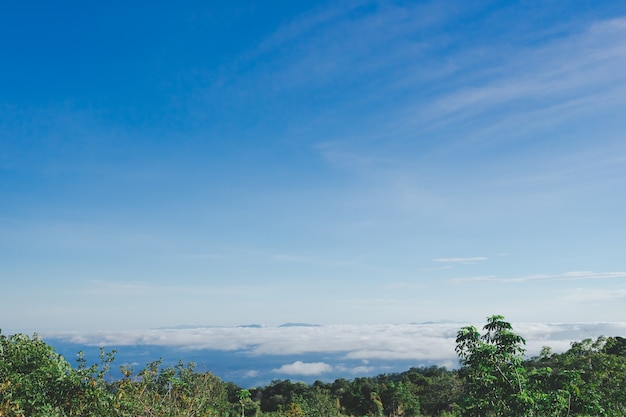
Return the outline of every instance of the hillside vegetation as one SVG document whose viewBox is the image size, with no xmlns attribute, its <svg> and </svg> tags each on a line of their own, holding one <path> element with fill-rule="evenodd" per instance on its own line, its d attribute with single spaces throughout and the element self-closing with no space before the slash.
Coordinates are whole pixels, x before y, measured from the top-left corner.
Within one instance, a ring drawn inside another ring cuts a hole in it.
<svg viewBox="0 0 626 417">
<path fill-rule="evenodd" d="M 221 380 L 210 372 L 197 372 L 192 363 L 166 367 L 158 360 L 137 371 L 122 365 L 122 378 L 113 381 L 109 374 L 116 352 L 101 350 L 100 364 L 89 366 L 80 352 L 75 367 L 36 335 L 32 337 L 21 334 L 7 336 L 0 333 L 0 416 L 102 416 L 148 416 L 319 417 L 361 416 L 382 417 L 455 416 L 626 416 L 626 339 L 619 337 L 603 337 L 574 342 L 568 351 L 556 355 L 546 346 L 538 357 L 524 358 L 524 339 L 515 333 L 503 316 L 488 317 L 482 332 L 471 325 L 458 330 L 456 350 L 462 367 L 458 370 L 432 367 L 410 369 L 405 372 L 324 383 L 319 381 L 311 385 L 283 380 L 249 390 Z"/>
</svg>

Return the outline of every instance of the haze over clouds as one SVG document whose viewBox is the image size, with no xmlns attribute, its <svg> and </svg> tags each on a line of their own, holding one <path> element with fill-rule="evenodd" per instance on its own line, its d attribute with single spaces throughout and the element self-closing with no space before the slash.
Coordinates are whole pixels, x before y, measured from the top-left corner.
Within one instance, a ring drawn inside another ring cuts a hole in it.
<svg viewBox="0 0 626 417">
<path fill-rule="evenodd" d="M 185 3 L 135 5 L 113 0 L 102 4 L 13 2 L 1 6 L 0 35 L 5 39 L 0 76 L 0 328 L 5 332 L 39 332 L 89 344 L 182 346 L 269 355 L 333 352 L 358 361 L 416 359 L 455 363 L 453 343 L 458 325 L 419 325 L 397 324 L 448 321 L 480 323 L 489 315 L 502 314 L 529 338 L 529 352 L 550 341 L 560 350 L 587 334 L 624 335 L 626 288 L 626 4 L 607 0 L 538 2 L 392 1 Z M 278 372 L 328 375 L 342 366 L 319 358 L 289 357 L 272 368 Z M 285 322 L 323 324 L 319 327 L 275 328 Z M 172 329 L 201 322 L 219 327 Z M 262 328 L 235 328 L 242 323 L 259 323 Z"/>
</svg>

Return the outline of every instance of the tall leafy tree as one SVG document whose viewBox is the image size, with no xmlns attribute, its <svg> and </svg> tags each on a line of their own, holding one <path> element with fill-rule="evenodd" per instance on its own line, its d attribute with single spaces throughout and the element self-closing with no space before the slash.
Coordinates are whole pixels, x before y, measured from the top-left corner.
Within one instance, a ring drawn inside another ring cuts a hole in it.
<svg viewBox="0 0 626 417">
<path fill-rule="evenodd" d="M 467 326 L 460 329 L 457 334 L 456 343 L 456 351 L 464 368 L 462 374 L 465 378 L 465 388 L 464 405 L 465 415 L 472 416 L 495 416 L 528 415 L 529 405 L 532 401 L 526 389 L 527 378 L 523 362 L 525 340 L 513 332 L 511 324 L 505 321 L 503 316 L 499 315 L 488 317 L 482 336 L 475 326 Z"/>
</svg>

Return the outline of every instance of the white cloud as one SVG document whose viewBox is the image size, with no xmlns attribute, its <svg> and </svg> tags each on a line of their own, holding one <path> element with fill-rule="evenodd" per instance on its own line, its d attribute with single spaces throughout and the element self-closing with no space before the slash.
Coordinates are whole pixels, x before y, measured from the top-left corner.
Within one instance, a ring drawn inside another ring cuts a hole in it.
<svg viewBox="0 0 626 417">
<path fill-rule="evenodd" d="M 476 283 L 487 282 L 510 283 L 517 283 L 533 281 L 566 280 L 588 280 L 611 279 L 622 278 L 626 277 L 626 272 L 621 271 L 611 272 L 577 271 L 572 271 L 561 274 L 544 274 L 530 275 L 522 277 L 510 278 L 499 278 L 495 276 L 479 276 L 453 279 L 452 282 L 461 283 Z"/>
<path fill-rule="evenodd" d="M 411 37 L 417 31 L 450 17 L 450 11 L 440 5 L 416 5 L 405 7 L 395 7 L 391 5 L 377 8 L 374 13 L 359 11 L 355 12 L 361 2 L 350 2 L 346 5 L 335 6 L 322 10 L 318 9 L 281 27 L 271 36 L 266 39 L 248 58 L 258 59 L 259 56 L 264 56 L 263 62 L 272 62 L 265 70 L 268 84 L 276 88 L 310 87 L 312 85 L 334 84 L 343 79 L 351 81 L 354 77 L 379 71 L 389 71 L 407 61 L 417 61 L 416 53 L 420 55 L 425 46 Z"/>
<path fill-rule="evenodd" d="M 292 375 L 320 375 L 320 374 L 332 371 L 332 366 L 323 362 L 319 362 L 307 363 L 300 361 L 296 361 L 290 364 L 286 364 L 277 369 L 274 369 L 273 372 L 278 373 Z"/>
<path fill-rule="evenodd" d="M 625 19 L 617 19 L 597 23 L 589 27 L 585 32 L 560 39 L 537 49 L 521 49 L 510 57 L 497 72 L 501 77 L 488 77 L 490 81 L 480 86 L 462 89 L 441 97 L 428 111 L 435 118 L 463 117 L 474 116 L 495 107 L 531 101 L 534 105 L 530 108 L 549 111 L 557 103 L 562 111 L 565 105 L 570 105 L 569 116 L 593 102 L 603 106 L 608 104 L 602 102 L 608 97 L 623 102 L 623 97 L 615 94 L 615 86 L 623 86 L 626 81 L 623 71 L 619 71 L 626 61 L 626 49 L 622 40 L 626 38 Z"/>
<path fill-rule="evenodd" d="M 450 258 L 437 258 L 433 259 L 434 262 L 443 263 L 470 263 L 475 262 L 484 261 L 488 259 L 487 257 L 454 257 Z"/>
<path fill-rule="evenodd" d="M 433 64 L 439 69 L 444 61 L 448 64 L 453 61 L 454 71 L 438 80 L 442 84 L 428 85 L 433 95 L 424 99 L 421 94 L 414 95 L 415 99 L 389 109 L 388 123 L 380 123 L 380 130 L 370 128 L 341 138 L 330 138 L 319 150 L 329 162 L 359 173 L 377 168 L 386 173 L 390 165 L 389 151 L 400 138 L 435 135 L 443 128 L 446 132 L 453 125 L 460 124 L 462 135 L 447 135 L 449 140 L 441 141 L 442 147 L 452 148 L 450 143 L 465 144 L 484 142 L 492 146 L 499 141 L 513 141 L 527 134 L 535 134 L 559 126 L 565 126 L 590 115 L 600 115 L 604 108 L 613 111 L 625 104 L 626 74 L 622 69 L 626 64 L 626 19 L 614 19 L 595 23 L 552 41 L 511 49 L 508 44 L 496 42 L 474 45 L 472 50 L 449 55 L 434 62 L 424 62 L 429 57 L 416 52 L 405 56 L 388 52 L 396 48 L 401 49 L 418 25 L 399 25 L 392 42 L 384 48 L 385 52 L 397 58 L 394 63 L 410 69 L 399 81 L 397 76 L 389 83 L 401 83 L 408 89 L 422 89 L 425 81 L 421 79 L 411 81 L 411 77 Z M 376 19 L 390 19 L 382 27 L 392 27 L 395 21 L 395 13 L 380 14 Z M 341 57 L 354 52 L 349 46 L 349 40 L 342 40 L 346 50 L 332 50 Z M 486 65 L 482 62 L 486 56 L 503 56 L 496 65 Z M 464 78 L 475 81 L 461 84 L 450 83 L 462 72 Z M 402 167 L 403 156 L 397 152 L 392 159 L 396 167 Z M 409 8 L 402 10 L 402 16 L 414 18 L 417 11 Z M 409 151 L 408 166 L 415 166 L 415 155 Z M 324 48 L 312 48 L 313 53 L 331 54 Z M 349 35 L 357 34 L 360 40 L 364 31 L 345 30 Z M 385 143 L 385 154 L 380 149 L 375 143 Z M 343 22 L 346 26 L 359 24 L 358 18 L 349 23 Z M 315 60 L 321 62 L 334 61 L 330 59 Z M 571 146 L 571 152 L 576 152 L 576 146 Z M 384 54 L 377 57 L 384 61 Z"/>
</svg>

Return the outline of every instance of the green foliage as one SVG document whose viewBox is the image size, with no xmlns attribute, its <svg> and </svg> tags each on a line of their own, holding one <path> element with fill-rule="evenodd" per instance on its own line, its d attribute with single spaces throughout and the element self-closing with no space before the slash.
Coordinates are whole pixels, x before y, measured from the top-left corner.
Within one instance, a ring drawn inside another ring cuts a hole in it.
<svg viewBox="0 0 626 417">
<path fill-rule="evenodd" d="M 123 367 L 122 371 L 124 375 L 123 379 L 111 384 L 119 402 L 117 405 L 123 415 L 144 416 L 193 416 L 204 417 L 223 415 L 232 409 L 228 402 L 225 386 L 219 378 L 208 372 L 196 372 L 194 363 L 185 364 L 181 361 L 175 367 L 161 367 L 162 362 L 160 360 L 149 363 L 146 368 L 134 375 L 131 369 Z"/>
<path fill-rule="evenodd" d="M 77 385 L 75 379 L 71 378 L 71 365 L 36 335 L 31 338 L 21 334 L 12 335 L 8 337 L 0 334 L 0 415 L 12 416 L 65 415 L 67 397 L 76 391 Z"/>
<path fill-rule="evenodd" d="M 552 393 L 552 401 L 562 404 L 561 410 L 566 410 L 569 415 L 586 415 L 607 416 L 626 415 L 626 357 L 622 355 L 619 338 L 608 338 L 600 337 L 595 340 L 589 339 L 573 343 L 568 351 L 561 354 L 553 354 L 547 351 L 538 357 L 528 361 L 527 366 L 543 378 L 538 378 L 537 391 L 545 395 Z"/>
<path fill-rule="evenodd" d="M 533 402 L 526 389 L 527 381 L 526 373 L 523 364 L 523 357 L 525 340 L 520 336 L 512 332 L 512 325 L 505 321 L 503 316 L 495 315 L 487 318 L 487 324 L 482 328 L 485 332 L 482 336 L 474 326 L 462 327 L 457 334 L 456 345 L 456 351 L 465 369 L 463 375 L 465 379 L 465 390 L 464 405 L 465 415 L 472 416 L 486 416 L 490 415 L 501 416 L 514 415 L 519 416 L 528 415 L 529 404 Z"/>
<path fill-rule="evenodd" d="M 431 367 L 423 370 L 422 378 L 425 382 L 419 386 L 420 401 L 423 414 L 430 416 L 443 415 L 458 411 L 459 405 L 461 403 L 463 390 L 463 382 L 459 376 L 458 372 L 453 371 L 449 371 L 444 368 Z"/>
<path fill-rule="evenodd" d="M 118 381 L 106 381 L 116 351 L 108 352 L 101 350 L 100 363 L 89 366 L 83 354 L 78 354 L 78 366 L 74 368 L 36 335 L 32 338 L 19 334 L 7 337 L 0 334 L 0 416 L 50 417 L 55 416 L 105 417 L 110 416 L 224 416 L 230 408 L 222 382 L 213 374 L 195 372 L 193 364 L 184 365 L 181 361 L 176 367 L 160 368 L 161 361 L 152 362 L 135 376 L 129 367 L 121 367 L 123 378 Z"/>
<path fill-rule="evenodd" d="M 416 391 L 411 385 L 401 381 L 397 382 L 390 381 L 385 387 L 386 388 L 383 392 L 383 397 L 386 401 L 385 407 L 386 415 L 397 417 L 416 417 L 421 415 L 420 401 Z"/>
<path fill-rule="evenodd" d="M 624 353 L 625 341 L 621 338 L 610 338 L 586 339 L 580 342 L 574 342 L 567 352 L 554 355 L 549 348 L 544 348 L 538 358 L 523 360 L 523 349 L 524 339 L 512 332 L 511 325 L 501 316 L 491 316 L 483 329 L 487 331 L 482 337 L 474 327 L 465 327 L 459 330 L 457 337 L 457 350 L 463 366 L 461 373 L 464 378 L 464 397 L 462 403 L 462 414 L 469 416 L 610 416 L 626 415 L 626 357 Z"/>
<path fill-rule="evenodd" d="M 304 395 L 294 395 L 292 400 L 287 409 L 287 414 L 292 416 L 311 417 L 325 416 L 326 417 L 337 417 L 341 415 L 339 409 L 337 400 L 332 397 L 329 390 L 318 385 L 314 385 L 307 389 Z"/>
<path fill-rule="evenodd" d="M 607 354 L 621 356 L 626 356 L 626 339 L 618 336 L 616 337 L 611 337 L 607 339 L 605 344 L 602 350 L 602 352 Z"/>
</svg>

